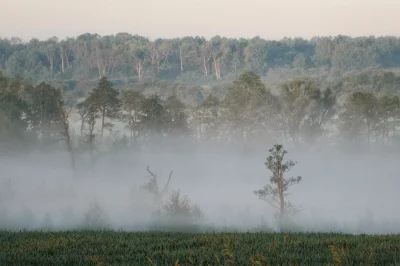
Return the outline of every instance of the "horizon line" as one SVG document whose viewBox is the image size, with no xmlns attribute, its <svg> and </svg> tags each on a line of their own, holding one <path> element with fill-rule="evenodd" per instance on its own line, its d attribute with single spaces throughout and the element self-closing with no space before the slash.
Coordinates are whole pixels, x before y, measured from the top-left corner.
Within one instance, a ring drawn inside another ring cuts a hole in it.
<svg viewBox="0 0 400 266">
<path fill-rule="evenodd" d="M 259 35 L 255 35 L 251 37 L 236 37 L 225 35 L 219 34 L 208 37 L 201 35 L 195 34 L 191 35 L 169 36 L 164 36 L 156 37 L 149 35 L 145 35 L 123 31 L 118 31 L 113 33 L 103 34 L 98 34 L 100 33 L 86 31 L 79 34 L 69 36 L 61 37 L 54 35 L 50 37 L 34 37 L 24 38 L 17 35 L 9 36 L 0 36 L 0 39 L 6 40 L 10 40 L 13 38 L 17 38 L 21 39 L 23 43 L 27 43 L 31 41 L 36 39 L 40 41 L 45 41 L 55 37 L 60 41 L 65 40 L 71 39 L 75 39 L 85 34 L 98 35 L 100 38 L 110 36 L 115 36 L 121 33 L 125 33 L 129 34 L 133 36 L 138 36 L 143 37 L 149 40 L 166 39 L 181 39 L 187 37 L 196 37 L 203 38 L 209 40 L 213 38 L 218 36 L 222 38 L 235 39 L 245 39 L 250 40 L 258 37 L 259 38 L 268 41 L 281 41 L 287 39 L 301 39 L 305 40 L 310 41 L 315 38 L 333 38 L 341 36 L 348 37 L 353 39 L 362 38 L 400 38 L 400 34 L 398 35 L 388 35 L 390 34 L 382 35 L 375 34 L 369 35 L 351 35 L 347 34 L 325 35 L 313 35 L 308 37 L 299 35 L 285 36 L 278 38 L 269 38 L 263 37 Z"/>
</svg>

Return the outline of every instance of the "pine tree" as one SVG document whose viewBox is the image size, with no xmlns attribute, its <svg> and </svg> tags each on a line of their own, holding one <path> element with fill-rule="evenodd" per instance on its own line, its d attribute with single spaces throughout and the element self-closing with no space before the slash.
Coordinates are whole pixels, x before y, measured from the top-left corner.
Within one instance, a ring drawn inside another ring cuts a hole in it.
<svg viewBox="0 0 400 266">
<path fill-rule="evenodd" d="M 281 226 L 285 218 L 292 212 L 296 211 L 298 208 L 294 207 L 287 199 L 288 195 L 288 188 L 293 185 L 298 183 L 302 180 L 302 176 L 292 177 L 286 179 L 284 175 L 293 167 L 296 163 L 291 160 L 283 163 L 284 157 L 288 152 L 284 149 L 282 145 L 276 144 L 273 148 L 268 151 L 272 154 L 267 158 L 267 160 L 265 163 L 266 167 L 273 173 L 270 179 L 270 184 L 265 185 L 262 189 L 253 192 L 259 197 L 259 198 L 267 202 L 272 206 L 279 210 L 279 222 Z"/>
<path fill-rule="evenodd" d="M 98 84 L 97 88 L 92 91 L 86 101 L 92 107 L 89 109 L 93 109 L 97 111 L 101 119 L 101 139 L 103 139 L 103 134 L 104 128 L 114 126 L 110 123 L 105 123 L 105 118 L 114 119 L 119 117 L 122 104 L 118 97 L 119 93 L 113 86 L 111 82 L 105 77 L 103 77 Z"/>
</svg>

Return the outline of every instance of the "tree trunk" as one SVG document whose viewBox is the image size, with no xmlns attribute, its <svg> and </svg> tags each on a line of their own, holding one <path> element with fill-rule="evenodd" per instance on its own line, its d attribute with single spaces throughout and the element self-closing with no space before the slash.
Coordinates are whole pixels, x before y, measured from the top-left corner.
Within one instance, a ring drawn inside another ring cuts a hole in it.
<svg viewBox="0 0 400 266">
<path fill-rule="evenodd" d="M 84 126 L 84 119 L 82 116 L 81 121 L 80 132 L 81 136 L 83 136 Z"/>
<path fill-rule="evenodd" d="M 215 57 L 213 58 L 214 62 L 214 67 L 217 80 L 218 79 L 220 79 L 220 59 Z"/>
<path fill-rule="evenodd" d="M 61 64 L 61 68 L 63 74 L 65 71 L 64 56 L 63 48 L 59 48 L 61 49 L 60 52 Z"/>
<path fill-rule="evenodd" d="M 385 130 L 387 143 L 388 145 L 390 141 L 389 136 L 389 125 L 388 118 L 386 118 L 385 121 Z"/>
<path fill-rule="evenodd" d="M 183 72 L 183 56 L 181 46 L 180 48 L 180 64 L 181 72 Z"/>
<path fill-rule="evenodd" d="M 88 141 L 89 147 L 89 151 L 91 163 L 91 168 L 93 171 L 94 163 L 94 136 L 93 131 L 94 133 L 94 128 L 95 124 L 93 118 L 90 118 L 88 125 L 89 129 L 89 136 Z"/>
<path fill-rule="evenodd" d="M 367 136 L 368 144 L 368 148 L 370 148 L 370 132 L 371 134 L 370 129 L 370 124 L 368 118 L 367 120 Z"/>
<path fill-rule="evenodd" d="M 219 57 L 217 63 L 218 75 L 218 79 L 222 78 L 221 77 L 221 72 L 220 61 L 221 61 Z"/>
<path fill-rule="evenodd" d="M 202 56 L 202 71 L 206 77 L 207 75 L 208 77 L 208 70 L 206 58 L 205 56 Z"/>
<path fill-rule="evenodd" d="M 53 74 L 54 66 L 53 58 L 52 60 L 51 58 L 50 64 L 50 68 L 51 74 Z"/>
<path fill-rule="evenodd" d="M 107 68 L 109 67 L 107 66 L 103 66 L 102 72 L 102 76 L 106 76 L 106 75 L 108 72 Z"/>
<path fill-rule="evenodd" d="M 135 124 L 134 119 L 134 115 L 133 117 L 131 110 L 129 114 L 130 120 L 130 127 L 131 139 L 131 143 L 135 142 L 134 141 Z"/>
<path fill-rule="evenodd" d="M 134 142 L 134 128 L 132 125 L 131 130 L 131 144 L 135 143 Z"/>
<path fill-rule="evenodd" d="M 91 167 L 93 169 L 95 163 L 94 160 L 94 150 L 93 137 L 91 134 L 90 138 L 89 149 L 90 149 L 89 153 L 90 151 Z"/>
<path fill-rule="evenodd" d="M 142 64 L 141 62 L 137 62 L 135 65 L 138 78 L 139 82 L 141 80 L 142 74 Z"/>
<path fill-rule="evenodd" d="M 52 52 L 47 52 L 46 55 L 48 61 L 50 66 L 49 67 L 49 68 L 51 72 L 51 74 L 53 74 L 54 66 L 54 54 L 50 53 Z"/>
<path fill-rule="evenodd" d="M 68 69 L 70 67 L 69 56 L 67 52 L 64 53 L 65 57 L 65 58 L 67 65 Z"/>
<path fill-rule="evenodd" d="M 385 122 L 386 137 L 387 143 L 388 144 L 390 143 L 390 139 L 389 134 L 390 136 L 390 130 L 388 118 L 387 118 Z"/>
<path fill-rule="evenodd" d="M 100 80 L 103 76 L 102 75 L 101 66 L 99 60 L 97 60 L 97 67 Z"/>
<path fill-rule="evenodd" d="M 103 141 L 103 134 L 104 128 L 105 116 L 105 112 L 103 109 L 102 114 L 102 118 L 101 133 L 101 141 Z"/>
<path fill-rule="evenodd" d="M 282 226 L 282 223 L 285 217 L 285 208 L 284 193 L 283 174 L 282 170 L 279 170 L 278 173 L 279 173 L 278 184 L 279 202 L 280 206 L 279 207 L 280 213 L 279 218 L 280 226 Z"/>
<path fill-rule="evenodd" d="M 395 143 L 396 137 L 396 117 L 393 117 L 393 136 L 392 137 L 393 143 Z"/>
<path fill-rule="evenodd" d="M 382 145 L 384 148 L 385 144 L 385 135 L 386 131 L 385 133 L 386 127 L 385 122 L 382 130 Z"/>
</svg>

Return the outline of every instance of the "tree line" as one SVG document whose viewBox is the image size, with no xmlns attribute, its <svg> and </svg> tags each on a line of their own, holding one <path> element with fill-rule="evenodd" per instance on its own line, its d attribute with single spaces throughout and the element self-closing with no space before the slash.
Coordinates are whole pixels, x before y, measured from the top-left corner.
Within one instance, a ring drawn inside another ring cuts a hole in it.
<svg viewBox="0 0 400 266">
<path fill-rule="evenodd" d="M 299 147 L 310 147 L 334 140 L 335 144 L 356 145 L 360 148 L 381 147 L 395 147 L 398 143 L 398 122 L 400 118 L 400 103 L 399 96 L 379 95 L 369 92 L 358 91 L 345 93 L 329 86 L 324 87 L 311 78 L 296 79 L 280 84 L 278 93 L 271 91 L 254 72 L 245 71 L 234 82 L 222 99 L 215 97 L 211 92 L 200 104 L 193 106 L 184 104 L 174 93 L 165 99 L 156 94 L 145 94 L 138 90 L 122 88 L 117 89 L 106 77 L 102 78 L 85 99 L 75 104 L 66 104 L 63 98 L 63 90 L 42 82 L 35 86 L 17 77 L 12 78 L 0 74 L 0 96 L 1 142 L 3 148 L 27 147 L 35 143 L 49 146 L 56 141 L 65 140 L 71 144 L 74 138 L 84 142 L 92 154 L 96 143 L 102 143 L 105 131 L 112 131 L 116 123 L 124 124 L 127 130 L 124 140 L 128 144 L 137 147 L 149 145 L 158 146 L 168 142 L 185 143 L 203 142 L 212 145 L 217 144 L 256 147 L 262 144 L 269 145 L 276 143 L 290 143 Z M 72 110 L 80 117 L 80 132 L 72 132 L 70 115 Z M 70 144 L 68 149 L 72 150 L 74 145 Z"/>
<path fill-rule="evenodd" d="M 301 38 L 285 38 L 281 40 L 267 40 L 257 37 L 249 39 L 241 38 L 236 39 L 217 36 L 210 38 L 188 36 L 183 38 L 151 40 L 145 37 L 122 32 L 114 35 L 102 36 L 96 34 L 86 33 L 73 38 L 59 39 L 55 37 L 42 41 L 34 38 L 26 43 L 16 36 L 10 39 L 0 39 L 0 69 L 10 75 L 20 75 L 34 83 L 51 79 L 70 82 L 67 86 L 76 87 L 76 81 L 83 79 L 98 79 L 104 77 L 130 83 L 151 79 L 164 79 L 191 82 L 208 82 L 222 79 L 235 80 L 244 70 L 251 71 L 260 76 L 264 76 L 278 69 L 295 69 L 318 75 L 322 73 L 333 76 L 340 76 L 350 71 L 357 72 L 367 68 L 400 68 L 400 38 L 391 36 L 385 37 L 361 37 L 353 38 L 341 35 L 333 37 L 315 37 L 309 40 Z"/>
</svg>

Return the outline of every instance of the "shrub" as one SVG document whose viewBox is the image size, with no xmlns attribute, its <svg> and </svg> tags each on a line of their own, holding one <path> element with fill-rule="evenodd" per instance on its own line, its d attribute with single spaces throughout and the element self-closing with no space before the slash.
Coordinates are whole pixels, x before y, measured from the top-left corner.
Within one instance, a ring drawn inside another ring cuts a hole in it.
<svg viewBox="0 0 400 266">
<path fill-rule="evenodd" d="M 187 196 L 182 197 L 179 190 L 177 191 L 172 191 L 169 196 L 168 200 L 161 206 L 161 210 L 159 211 L 158 216 L 161 228 L 170 231 L 199 231 L 201 223 L 205 219 L 205 215 L 199 206 L 191 203 Z"/>
</svg>

